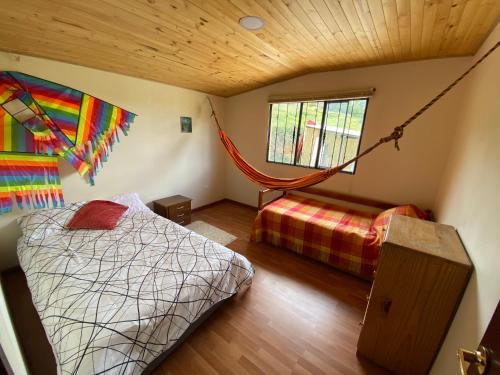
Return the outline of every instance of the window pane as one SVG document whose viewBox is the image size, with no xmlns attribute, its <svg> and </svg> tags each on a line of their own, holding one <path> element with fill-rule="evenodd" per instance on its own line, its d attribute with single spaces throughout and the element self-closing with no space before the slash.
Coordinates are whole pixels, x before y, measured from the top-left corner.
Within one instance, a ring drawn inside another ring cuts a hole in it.
<svg viewBox="0 0 500 375">
<path fill-rule="evenodd" d="M 327 113 L 325 118 L 325 122 L 321 154 L 318 167 L 323 168 L 327 168 L 341 164 L 357 155 L 366 105 L 366 99 L 359 100 L 337 101 L 327 103 Z M 355 162 L 343 170 L 352 173 L 355 167 Z"/>
<path fill-rule="evenodd" d="M 268 161 L 290 164 L 294 164 L 295 140 L 299 121 L 300 103 L 280 103 L 272 105 L 269 136 Z"/>
<path fill-rule="evenodd" d="M 324 102 L 307 102 L 303 104 L 303 111 L 301 125 L 301 129 L 298 147 L 297 158 L 297 165 L 311 167 L 315 167 L 317 158 L 318 147 L 320 147 L 319 137 L 321 132 L 321 126 L 324 104 Z"/>
<path fill-rule="evenodd" d="M 361 136 L 367 103 L 367 99 L 354 99 L 350 100 L 325 101 L 321 102 L 296 102 L 273 104 L 270 108 L 270 115 L 268 147 L 268 161 L 317 168 L 327 168 L 341 164 L 357 155 Z M 343 170 L 352 173 L 355 168 L 354 163 Z"/>
<path fill-rule="evenodd" d="M 325 122 L 322 149 L 319 163 L 319 167 L 326 168 L 332 165 L 336 165 L 341 154 L 343 140 L 342 136 L 346 117 L 346 113 L 348 109 L 349 103 L 348 101 L 341 101 L 337 102 L 331 102 L 327 104 L 327 113 L 325 118 Z"/>
</svg>

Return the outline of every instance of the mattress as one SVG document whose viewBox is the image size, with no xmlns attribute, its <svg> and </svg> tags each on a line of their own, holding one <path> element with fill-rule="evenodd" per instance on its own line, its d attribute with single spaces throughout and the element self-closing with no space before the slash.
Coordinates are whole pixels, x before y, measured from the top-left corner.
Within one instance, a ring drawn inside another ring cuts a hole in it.
<svg viewBox="0 0 500 375">
<path fill-rule="evenodd" d="M 378 260 L 382 238 L 372 226 L 377 215 L 365 212 L 354 210 L 304 197 L 290 194 L 267 205 L 260 211 L 254 223 L 251 239 L 257 242 L 263 241 L 315 259 L 339 269 L 366 279 L 372 279 Z"/>
<path fill-rule="evenodd" d="M 246 289 L 251 283 L 254 273 L 251 263 L 241 255 L 151 212 L 142 212 L 123 217 L 114 230 L 69 230 L 63 227 L 81 205 L 73 204 L 66 208 L 38 211 L 23 217 L 19 221 L 23 234 L 18 241 L 18 255 L 21 267 L 25 273 L 33 301 L 55 356 L 58 374 L 141 374 L 155 359 L 163 357 L 201 317 L 221 302 Z"/>
</svg>

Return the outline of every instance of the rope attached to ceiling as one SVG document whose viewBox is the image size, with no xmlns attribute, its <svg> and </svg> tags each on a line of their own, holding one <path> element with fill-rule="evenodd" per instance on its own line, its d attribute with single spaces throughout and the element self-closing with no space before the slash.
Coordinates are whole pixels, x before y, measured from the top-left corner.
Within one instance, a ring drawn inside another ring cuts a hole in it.
<svg viewBox="0 0 500 375">
<path fill-rule="evenodd" d="M 274 190 L 293 190 L 310 186 L 317 184 L 329 178 L 363 157 L 371 152 L 383 144 L 393 141 L 395 148 L 399 151 L 399 140 L 403 137 L 405 128 L 417 119 L 459 83 L 500 46 L 500 40 L 468 69 L 443 90 L 403 123 L 395 127 L 390 135 L 381 138 L 375 143 L 360 153 L 355 157 L 347 161 L 340 165 L 323 170 L 300 177 L 294 178 L 278 178 L 270 176 L 259 171 L 246 161 L 228 136 L 222 129 L 218 120 L 212 103 L 209 97 L 207 97 L 211 107 L 211 114 L 218 128 L 219 136 L 229 155 L 235 164 L 249 179 L 258 184 Z"/>
</svg>

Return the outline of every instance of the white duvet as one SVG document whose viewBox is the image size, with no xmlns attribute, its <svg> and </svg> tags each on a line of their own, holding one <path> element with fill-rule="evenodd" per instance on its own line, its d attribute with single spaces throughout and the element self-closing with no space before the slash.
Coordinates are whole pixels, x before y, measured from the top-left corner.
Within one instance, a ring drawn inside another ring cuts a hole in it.
<svg viewBox="0 0 500 375">
<path fill-rule="evenodd" d="M 246 258 L 228 249 L 151 212 L 143 212 L 123 217 L 115 230 L 67 230 L 63 226 L 80 206 L 76 204 L 66 208 L 39 211 L 21 218 L 20 223 L 23 233 L 18 242 L 18 258 L 26 275 L 32 298 L 54 352 L 59 374 L 140 374 L 155 358 L 175 344 L 186 329 L 214 304 L 230 297 L 252 282 L 253 267 Z"/>
</svg>

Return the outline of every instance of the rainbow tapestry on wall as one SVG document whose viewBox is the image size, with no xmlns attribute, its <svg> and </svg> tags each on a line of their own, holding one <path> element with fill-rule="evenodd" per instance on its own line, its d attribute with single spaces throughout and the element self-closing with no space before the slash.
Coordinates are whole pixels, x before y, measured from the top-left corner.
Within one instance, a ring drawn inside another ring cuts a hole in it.
<svg viewBox="0 0 500 375">
<path fill-rule="evenodd" d="M 0 75 L 0 214 L 12 211 L 12 201 L 14 197 L 20 209 L 24 206 L 38 208 L 63 206 L 63 200 L 60 179 L 57 166 L 57 158 L 60 157 L 68 161 L 86 181 L 93 185 L 95 176 L 98 170 L 107 159 L 114 143 L 119 140 L 118 135 L 119 130 L 126 134 L 135 117 L 132 113 L 82 92 L 65 86 L 18 72 L 2 71 Z"/>
</svg>

